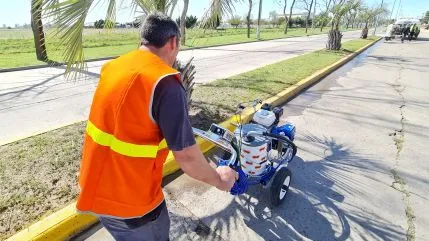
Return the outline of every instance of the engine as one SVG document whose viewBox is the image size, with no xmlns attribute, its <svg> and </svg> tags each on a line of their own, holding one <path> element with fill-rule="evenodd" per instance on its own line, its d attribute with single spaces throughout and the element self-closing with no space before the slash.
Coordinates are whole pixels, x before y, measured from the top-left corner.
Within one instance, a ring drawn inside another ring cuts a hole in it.
<svg viewBox="0 0 429 241">
<path fill-rule="evenodd" d="M 255 123 L 262 125 L 267 128 L 270 128 L 278 124 L 281 116 L 283 115 L 283 110 L 282 108 L 274 107 L 271 105 L 265 103 L 261 108 L 261 109 L 256 112 L 253 117 L 252 121 Z"/>
</svg>

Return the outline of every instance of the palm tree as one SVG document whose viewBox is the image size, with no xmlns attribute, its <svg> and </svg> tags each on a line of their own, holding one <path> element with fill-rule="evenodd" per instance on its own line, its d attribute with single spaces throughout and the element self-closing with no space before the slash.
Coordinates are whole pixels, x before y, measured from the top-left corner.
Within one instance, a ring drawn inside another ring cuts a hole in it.
<svg viewBox="0 0 429 241">
<path fill-rule="evenodd" d="M 84 68 L 83 38 L 82 37 L 85 19 L 87 18 L 90 7 L 96 5 L 103 1 L 108 1 L 108 7 L 106 17 L 106 22 L 112 23 L 104 25 L 106 28 L 113 27 L 116 17 L 116 7 L 118 2 L 123 0 L 65 0 L 61 1 L 57 0 L 32 0 L 36 5 L 39 4 L 44 10 L 46 17 L 53 19 L 53 23 L 57 28 L 55 33 L 59 36 L 63 44 L 66 48 L 64 54 L 64 61 L 67 65 L 66 71 L 71 71 L 73 66 L 79 69 Z M 172 12 L 178 1 L 179 0 L 130 0 L 131 7 L 135 10 L 140 10 L 147 14 L 154 11 L 158 11 L 167 14 Z M 215 16 L 218 20 L 222 16 L 228 13 L 232 14 L 234 9 L 233 4 L 241 0 L 211 0 L 210 5 L 202 22 L 210 22 L 210 16 Z M 189 0 L 184 0 L 184 4 L 188 5 Z M 183 10 L 182 15 L 186 16 L 186 12 Z M 184 23 L 187 21 L 180 21 Z"/>
<path fill-rule="evenodd" d="M 181 43 L 183 47 L 185 45 L 186 37 L 186 16 L 188 8 L 189 2 L 189 0 L 183 0 L 184 6 L 182 12 L 182 14 L 180 19 L 180 23 L 181 39 Z"/>
<path fill-rule="evenodd" d="M 81 70 L 85 68 L 83 45 L 83 35 L 84 23 L 91 7 L 94 3 L 97 4 L 103 1 L 107 1 L 108 5 L 105 28 L 110 28 L 114 27 L 116 16 L 116 8 L 118 0 L 64 0 L 60 2 L 59 0 L 32 0 L 36 6 L 41 6 L 45 13 L 46 17 L 53 19 L 53 24 L 58 27 L 55 32 L 60 38 L 63 44 L 66 48 L 63 57 L 66 64 L 66 73 L 70 73 L 74 69 Z M 131 0 L 131 6 L 136 12 L 137 8 L 147 14 L 156 11 L 171 15 L 178 1 L 179 0 Z M 224 14 L 233 12 L 233 3 L 240 0 L 211 0 L 210 6 L 205 16 L 215 16 L 219 19 Z M 195 71 L 190 59 L 185 65 L 181 65 L 179 62 L 174 65 L 184 73 L 182 77 L 184 86 L 187 91 L 189 100 L 192 92 L 193 82 L 193 76 Z M 185 7 L 182 12 L 182 19 L 186 14 L 189 0 L 184 0 Z M 207 17 L 202 20 L 208 23 L 211 18 Z M 185 36 L 183 29 L 182 30 L 182 35 Z M 181 21 L 184 25 L 186 21 Z"/>
<path fill-rule="evenodd" d="M 286 22 L 285 31 L 284 33 L 287 34 L 288 29 L 289 25 L 290 20 L 291 22 L 293 8 L 295 4 L 296 0 L 293 0 L 291 5 L 290 10 L 289 17 L 288 17 Z"/>
<path fill-rule="evenodd" d="M 38 0 L 32 0 L 31 3 L 31 25 L 33 33 L 37 59 L 43 61 L 47 61 L 48 59 L 45 41 L 45 37 L 42 20 L 42 3 Z"/>
<path fill-rule="evenodd" d="M 333 6 L 330 10 L 333 15 L 331 22 L 331 28 L 328 33 L 328 41 L 326 47 L 329 50 L 339 50 L 341 47 L 341 40 L 343 35 L 342 34 L 340 30 L 340 24 L 344 16 L 352 9 L 357 9 L 359 8 L 361 4 L 361 0 L 339 0 L 338 2 L 334 1 L 334 5 Z"/>
<path fill-rule="evenodd" d="M 251 17 L 251 13 L 253 5 L 253 4 L 252 0 L 248 0 L 249 4 L 249 8 L 248 13 L 246 18 L 247 22 L 247 38 L 250 38 L 250 33 Z"/>
</svg>

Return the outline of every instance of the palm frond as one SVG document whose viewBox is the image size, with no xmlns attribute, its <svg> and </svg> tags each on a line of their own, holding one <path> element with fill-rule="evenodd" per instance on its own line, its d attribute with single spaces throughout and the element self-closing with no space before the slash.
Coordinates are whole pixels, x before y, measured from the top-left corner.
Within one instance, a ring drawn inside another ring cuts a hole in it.
<svg viewBox="0 0 429 241">
<path fill-rule="evenodd" d="M 144 11 L 146 15 L 147 14 L 157 11 L 166 14 L 170 11 L 172 13 L 177 4 L 178 0 L 133 0 L 133 8 L 136 9 L 137 7 Z"/>
<path fill-rule="evenodd" d="M 59 36 L 64 46 L 66 46 L 63 54 L 63 58 L 66 64 L 66 73 L 68 74 L 72 73 L 76 74 L 79 72 L 71 71 L 72 69 L 82 70 L 86 69 L 86 65 L 84 61 L 83 42 L 83 33 L 84 23 L 90 8 L 94 1 L 95 0 L 82 0 L 78 1 L 72 0 L 59 1 L 55 0 L 45 0 L 47 17 L 52 17 L 56 27 L 54 34 Z"/>
<path fill-rule="evenodd" d="M 206 12 L 203 14 L 201 22 L 201 26 L 207 28 L 211 28 L 216 27 L 217 22 L 224 16 L 228 14 L 232 16 L 234 12 L 235 9 L 234 4 L 241 1 L 242 0 L 211 0 L 210 5 Z"/>
<path fill-rule="evenodd" d="M 109 0 L 109 3 L 106 15 L 105 22 L 104 28 L 112 28 L 115 26 L 116 18 L 116 0 Z"/>
</svg>

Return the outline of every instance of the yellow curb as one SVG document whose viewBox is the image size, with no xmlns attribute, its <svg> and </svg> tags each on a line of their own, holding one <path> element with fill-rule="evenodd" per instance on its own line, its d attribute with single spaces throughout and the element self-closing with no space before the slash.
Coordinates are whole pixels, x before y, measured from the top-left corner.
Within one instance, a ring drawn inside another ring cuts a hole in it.
<svg viewBox="0 0 429 241">
<path fill-rule="evenodd" d="M 60 241 L 65 240 L 82 231 L 97 221 L 97 218 L 91 215 L 78 213 L 75 208 L 76 201 L 61 210 L 41 220 L 11 237 L 5 241 L 40 241 L 44 240 L 55 241 Z M 302 80 L 276 95 L 263 102 L 275 105 L 279 105 L 287 101 L 335 70 L 365 50 L 373 45 L 381 39 L 381 37 L 373 42 L 363 47 L 352 54 L 345 57 L 333 64 L 325 68 Z M 170 152 L 165 162 L 163 170 L 163 177 L 175 172 L 180 169 L 179 165 L 175 162 L 172 152 Z M 197 142 L 204 154 L 215 146 L 213 144 L 198 137 Z M 219 124 L 231 130 L 235 128 L 234 124 L 237 123 L 235 116 Z M 246 109 L 242 114 L 243 123 L 249 121 L 253 113 L 252 109 Z"/>
</svg>

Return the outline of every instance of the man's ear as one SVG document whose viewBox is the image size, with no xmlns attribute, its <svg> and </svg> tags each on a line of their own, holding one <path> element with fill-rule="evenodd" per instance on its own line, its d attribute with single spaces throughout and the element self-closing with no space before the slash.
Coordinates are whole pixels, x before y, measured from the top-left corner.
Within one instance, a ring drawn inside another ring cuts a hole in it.
<svg viewBox="0 0 429 241">
<path fill-rule="evenodd" d="M 172 36 L 174 37 L 170 38 L 170 42 L 171 48 L 172 49 L 178 48 L 177 43 L 177 36 Z"/>
</svg>

